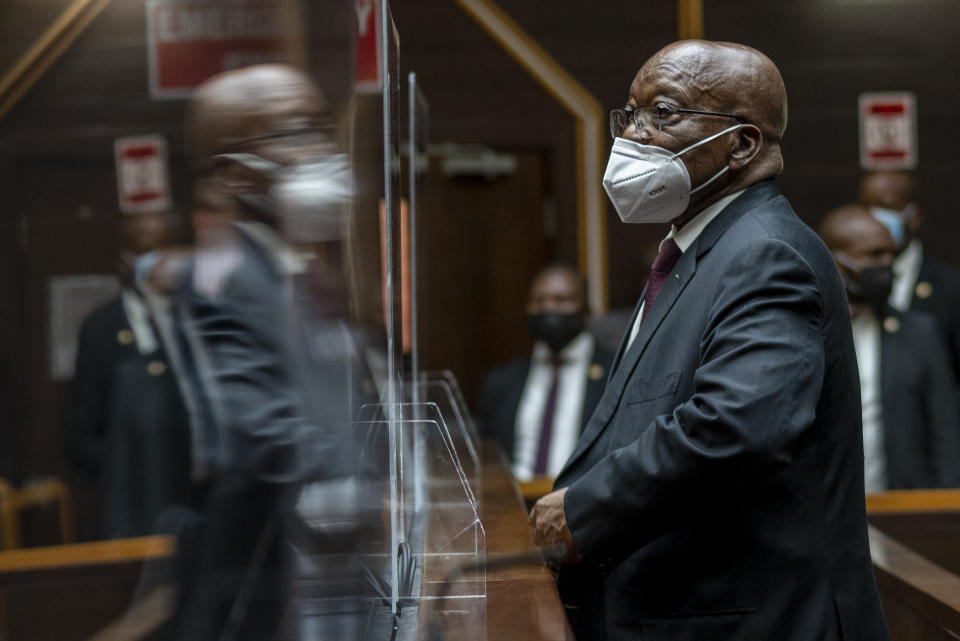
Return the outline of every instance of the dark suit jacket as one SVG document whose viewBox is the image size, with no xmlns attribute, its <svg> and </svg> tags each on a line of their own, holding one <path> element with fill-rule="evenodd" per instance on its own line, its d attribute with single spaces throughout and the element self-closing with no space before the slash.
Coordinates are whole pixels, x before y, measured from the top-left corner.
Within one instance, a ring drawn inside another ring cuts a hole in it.
<svg viewBox="0 0 960 641">
<path fill-rule="evenodd" d="M 213 371 L 209 397 L 215 400 L 226 452 L 222 469 L 212 485 L 199 527 L 183 536 L 192 544 L 181 553 L 198 561 L 182 578 L 181 604 L 176 639 L 203 641 L 220 637 L 233 607 L 241 611 L 239 639 L 265 639 L 272 635 L 289 598 L 290 568 L 284 543 L 297 491 L 307 482 L 345 476 L 351 472 L 349 452 L 350 419 L 356 405 L 350 396 L 359 386 L 350 379 L 342 363 L 317 363 L 316 343 L 308 339 L 306 311 L 296 304 L 293 279 L 285 275 L 272 252 L 244 228 L 238 228 L 235 238 L 236 266 L 223 278 L 216 292 L 200 292 L 188 285 L 181 296 L 193 320 L 189 330 L 195 332 Z M 243 583 L 254 586 L 248 595 L 240 591 Z M 195 266 L 187 283 L 194 282 Z"/>
<path fill-rule="evenodd" d="M 901 313 L 888 308 L 881 319 L 881 384 L 888 487 L 892 489 L 904 489 L 960 486 L 960 420 L 955 400 L 955 384 L 948 351 L 934 318 L 919 312 Z"/>
<path fill-rule="evenodd" d="M 527 356 L 510 362 L 492 370 L 485 377 L 481 399 L 479 417 L 481 435 L 485 438 L 495 438 L 510 460 L 514 452 L 516 416 L 531 364 L 531 357 Z M 580 429 L 585 427 L 602 394 L 613 356 L 595 340 L 589 368 Z M 590 376 L 591 372 L 601 374 L 600 376 Z"/>
<path fill-rule="evenodd" d="M 933 257 L 924 251 L 923 257 L 917 283 L 912 294 L 910 309 L 930 314 L 937 320 L 950 349 L 950 360 L 956 377 L 960 380 L 960 270 Z"/>
<path fill-rule="evenodd" d="M 80 330 L 68 440 L 73 463 L 97 481 L 100 518 L 100 536 L 110 538 L 141 536 L 157 532 L 157 517 L 170 505 L 192 505 L 194 498 L 190 474 L 190 433 L 189 420 L 177 384 L 162 347 L 144 356 L 138 350 L 122 302 L 118 297 L 86 318 Z"/>
<path fill-rule="evenodd" d="M 799 220 L 772 180 L 755 184 L 719 214 L 680 259 L 628 351 L 619 358 L 601 401 L 555 487 L 568 487 L 564 508 L 574 540 L 585 559 L 560 570 L 560 591 L 579 639 L 782 641 L 888 639 L 870 559 L 865 517 L 858 373 L 845 294 L 832 257 L 817 236 Z"/>
</svg>

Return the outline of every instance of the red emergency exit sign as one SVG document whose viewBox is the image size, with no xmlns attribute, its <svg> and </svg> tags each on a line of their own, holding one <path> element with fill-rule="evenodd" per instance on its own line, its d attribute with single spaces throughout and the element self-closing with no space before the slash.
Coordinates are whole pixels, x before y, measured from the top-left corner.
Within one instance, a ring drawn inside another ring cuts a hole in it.
<svg viewBox="0 0 960 641">
<path fill-rule="evenodd" d="M 282 50 L 282 27 L 275 3 L 268 0 L 147 0 L 150 80 L 151 96 L 155 98 L 181 98 L 187 96 L 192 89 L 217 73 L 254 64 L 280 61 Z"/>
<path fill-rule="evenodd" d="M 859 96 L 860 146 L 861 165 L 863 169 L 913 169 L 917 163 L 916 102 L 914 95 L 909 92 L 887 92 L 885 93 L 864 93 Z"/>
</svg>

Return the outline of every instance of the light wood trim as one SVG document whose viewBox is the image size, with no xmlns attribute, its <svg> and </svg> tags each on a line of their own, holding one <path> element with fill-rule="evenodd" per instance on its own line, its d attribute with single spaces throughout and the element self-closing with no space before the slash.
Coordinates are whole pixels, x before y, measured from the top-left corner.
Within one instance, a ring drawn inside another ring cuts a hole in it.
<svg viewBox="0 0 960 641">
<path fill-rule="evenodd" d="M 892 491 L 866 495 L 866 509 L 868 514 L 898 512 L 960 511 L 960 489 L 944 489 L 942 490 L 910 490 Z"/>
<path fill-rule="evenodd" d="M 944 569 L 872 526 L 868 526 L 868 533 L 871 556 L 881 595 L 891 596 L 915 613 L 943 628 L 955 632 L 960 630 L 960 577 Z"/>
<path fill-rule="evenodd" d="M 307 69 L 307 49 L 305 42 L 303 27 L 306 22 L 304 18 L 301 4 L 299 0 L 280 0 L 280 12 L 284 35 L 284 48 L 286 60 L 289 64 L 303 70 Z"/>
<path fill-rule="evenodd" d="M 0 552 L 0 573 L 19 572 L 96 564 L 125 562 L 160 558 L 172 556 L 175 550 L 175 538 L 168 536 L 152 536 L 148 537 L 24 549 Z"/>
<path fill-rule="evenodd" d="M 0 478 L 0 550 L 19 547 L 19 532 L 20 528 L 14 498 L 14 491 L 12 486 L 6 481 Z"/>
<path fill-rule="evenodd" d="M 523 499 L 527 502 L 534 502 L 540 498 L 553 491 L 554 478 L 550 477 L 536 477 L 528 481 L 518 482 L 517 485 Z"/>
<path fill-rule="evenodd" d="M 590 304 L 594 313 L 604 313 L 608 307 L 607 253 L 606 234 L 606 201 L 602 188 L 602 177 L 606 147 L 606 113 L 599 101 L 574 78 L 516 23 L 491 0 L 456 0 L 458 5 L 536 80 L 549 93 L 577 119 L 576 144 L 578 187 L 578 229 L 580 266 L 586 275 L 590 286 Z"/>
<path fill-rule="evenodd" d="M 14 492 L 13 497 L 14 508 L 18 513 L 27 508 L 41 505 L 52 502 L 57 502 L 61 543 L 72 543 L 75 539 L 74 516 L 74 508 L 72 492 L 66 484 L 57 479 L 45 479 L 30 484 Z"/>
<path fill-rule="evenodd" d="M 0 118 L 6 115 L 46 72 L 85 29 L 100 12 L 110 4 L 111 0 L 74 0 L 55 21 L 0 80 Z"/>
<path fill-rule="evenodd" d="M 677 5 L 677 20 L 678 40 L 689 39 L 702 39 L 704 35 L 703 4 L 702 0 L 678 0 Z"/>
</svg>

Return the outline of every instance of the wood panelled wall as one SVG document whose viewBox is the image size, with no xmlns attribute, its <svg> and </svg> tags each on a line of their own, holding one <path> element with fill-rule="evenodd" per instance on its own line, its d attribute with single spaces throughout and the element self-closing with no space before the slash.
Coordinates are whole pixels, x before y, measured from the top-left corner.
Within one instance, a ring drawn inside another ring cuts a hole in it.
<svg viewBox="0 0 960 641">
<path fill-rule="evenodd" d="M 926 218 L 922 235 L 931 251 L 951 262 L 960 265 L 960 219 L 956 215 L 956 197 L 952 189 L 960 167 L 960 87 L 955 78 L 960 56 L 960 3 L 950 0 L 800 0 L 792 2 L 767 2 L 760 0 L 705 0 L 705 27 L 708 38 L 743 42 L 764 51 L 778 64 L 786 84 L 791 113 L 783 148 L 786 166 L 780 185 L 802 218 L 814 225 L 832 208 L 854 200 L 860 171 L 857 120 L 857 96 L 864 91 L 913 91 L 917 95 L 919 144 L 918 200 Z"/>
<path fill-rule="evenodd" d="M 6 359 L 16 388 L 1 441 L 0 451 L 9 451 L 19 433 L 21 476 L 63 471 L 62 424 L 69 387 L 45 382 L 47 362 L 44 277 L 52 271 L 110 271 L 117 244 L 112 229 L 117 218 L 112 159 L 112 139 L 125 134 L 156 132 L 168 136 L 174 156 L 174 188 L 185 203 L 188 184 L 182 161 L 182 101 L 153 102 L 147 97 L 144 0 L 115 0 L 14 110 L 0 122 L 0 233 L 0 263 L 5 271 L 0 283 L 0 364 Z M 949 260 L 960 261 L 954 238 L 958 228 L 949 187 L 956 173 L 960 99 L 954 71 L 960 50 L 960 4 L 952 0 L 796 0 L 788 3 L 753 0 L 704 0 L 707 38 L 742 41 L 764 50 L 782 68 L 791 102 L 791 118 L 784 147 L 787 167 L 780 183 L 802 217 L 814 224 L 830 208 L 853 199 L 857 175 L 856 96 L 864 90 L 905 89 L 917 92 L 920 117 L 920 201 L 927 216 L 926 236 L 932 248 Z M 547 211 L 546 238 L 532 239 L 547 252 L 531 252 L 531 260 L 576 258 L 574 120 L 450 0 L 392 0 L 392 8 L 400 36 L 402 71 L 416 70 L 431 106 L 431 142 L 480 143 L 525 157 L 542 157 L 545 205 L 522 214 L 540 220 Z M 621 106 L 635 72 L 647 57 L 676 37 L 676 6 L 674 2 L 511 0 L 499 4 L 607 107 Z M 648 247 L 662 236 L 663 227 L 622 226 L 611 209 L 608 213 L 611 305 L 631 307 L 647 275 Z M 56 0 L 4 0 L 0 5 L 0 35 L 29 33 L 58 5 Z M 497 307 L 523 304 L 523 287 L 497 288 L 494 283 L 477 294 L 496 298 Z M 8 64 L 23 52 L 25 37 L 0 37 L 0 63 Z M 23 241 L 48 229 L 51 244 L 39 254 Z M 456 374 L 474 382 L 488 363 L 461 358 L 472 370 Z M 527 329 L 520 325 L 506 343 L 522 344 Z M 503 337 L 481 336 L 487 346 L 503 344 Z M 434 369 L 451 365 L 441 360 L 429 363 Z M 459 327 L 456 331 L 471 335 L 476 328 Z M 480 354 L 500 353 L 479 345 Z"/>
</svg>

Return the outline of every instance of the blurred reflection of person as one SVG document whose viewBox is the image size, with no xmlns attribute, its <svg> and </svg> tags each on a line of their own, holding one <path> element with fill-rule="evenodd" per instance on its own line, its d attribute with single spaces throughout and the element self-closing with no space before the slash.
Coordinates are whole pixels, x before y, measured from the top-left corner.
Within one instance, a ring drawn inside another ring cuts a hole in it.
<svg viewBox="0 0 960 641">
<path fill-rule="evenodd" d="M 921 312 L 896 310 L 887 303 L 894 277 L 892 267 L 896 246 L 889 231 L 863 205 L 851 205 L 831 211 L 821 225 L 820 233 L 837 262 L 848 295 L 860 380 L 864 453 L 865 488 L 867 493 L 896 489 L 960 486 L 960 419 L 954 399 L 954 379 L 946 348 L 934 318 Z"/>
<path fill-rule="evenodd" d="M 612 355 L 586 329 L 588 313 L 585 280 L 574 268 L 556 263 L 541 269 L 532 282 L 526 306 L 526 313 L 535 342 L 532 354 L 510 362 L 489 372 L 484 382 L 480 414 L 481 429 L 485 436 L 496 439 L 512 462 L 514 474 L 519 480 L 527 480 L 535 476 L 555 476 L 573 450 L 583 428 L 601 397 Z"/>
<path fill-rule="evenodd" d="M 188 124 L 201 208 L 195 216 L 199 245 L 185 278 L 180 302 L 187 316 L 183 326 L 197 357 L 198 373 L 217 422 L 204 445 L 204 460 L 212 465 L 212 485 L 199 527 L 184 537 L 183 554 L 195 560 L 182 577 L 177 639 L 270 638 L 289 602 L 291 565 L 284 539 L 299 492 L 307 483 L 351 474 L 348 439 L 343 438 L 353 412 L 351 379 L 344 364 L 354 355 L 341 323 L 347 311 L 339 251 L 349 184 L 349 166 L 326 126 L 329 121 L 322 95 L 304 74 L 282 65 L 263 65 L 217 75 L 198 88 L 190 102 Z"/>
<path fill-rule="evenodd" d="M 157 532 L 159 515 L 170 505 L 192 505 L 199 499 L 190 474 L 190 431 L 187 414 L 158 331 L 155 318 L 141 288 L 137 287 L 134 270 L 149 262 L 169 240 L 169 216 L 161 212 L 125 215 L 121 223 L 122 249 L 120 260 L 121 295 L 95 311 L 84 321 L 80 333 L 69 423 L 68 445 L 73 463 L 96 482 L 99 507 L 99 537 L 112 538 L 139 536 Z"/>
</svg>

